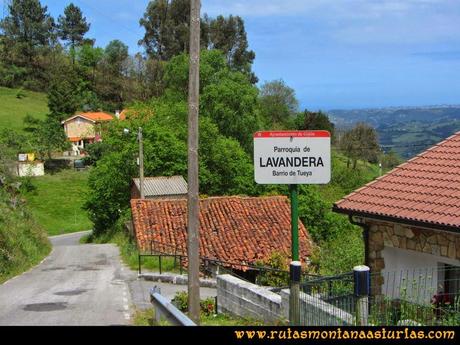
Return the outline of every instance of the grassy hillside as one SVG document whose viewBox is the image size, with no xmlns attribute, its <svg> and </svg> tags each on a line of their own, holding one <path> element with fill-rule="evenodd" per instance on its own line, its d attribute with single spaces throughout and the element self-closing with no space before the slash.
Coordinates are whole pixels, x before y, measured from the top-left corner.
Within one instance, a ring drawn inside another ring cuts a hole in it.
<svg viewBox="0 0 460 345">
<path fill-rule="evenodd" d="M 88 171 L 82 171 L 64 170 L 52 175 L 47 175 L 31 179 L 33 185 L 35 189 L 25 194 L 28 205 L 32 213 L 40 224 L 45 228 L 49 235 L 55 235 L 91 229 L 92 225 L 87 216 L 86 212 L 81 209 L 84 201 L 84 194 L 88 191 L 87 186 Z"/>
<path fill-rule="evenodd" d="M 332 120 L 336 125 L 337 128 L 348 128 L 361 121 L 366 122 L 373 126 L 378 131 L 380 144 L 388 149 L 392 148 L 404 158 L 407 159 L 423 151 L 460 130 L 460 106 L 435 106 L 431 107 L 414 107 L 371 109 L 343 110 L 333 110 L 329 111 Z"/>
<path fill-rule="evenodd" d="M 19 89 L 13 89 L 0 87 L 0 129 L 6 128 L 17 129 L 21 129 L 23 124 L 24 117 L 29 114 L 38 118 L 44 118 L 48 110 L 46 94 L 23 90 L 20 92 L 25 96 L 19 99 L 17 96 Z"/>
<path fill-rule="evenodd" d="M 26 208 L 22 206 L 12 208 L 9 196 L 0 188 L 0 284 L 10 278 L 27 270 L 31 267 L 40 262 L 49 252 L 51 248 L 50 244 L 42 227 L 36 223 Z"/>
</svg>

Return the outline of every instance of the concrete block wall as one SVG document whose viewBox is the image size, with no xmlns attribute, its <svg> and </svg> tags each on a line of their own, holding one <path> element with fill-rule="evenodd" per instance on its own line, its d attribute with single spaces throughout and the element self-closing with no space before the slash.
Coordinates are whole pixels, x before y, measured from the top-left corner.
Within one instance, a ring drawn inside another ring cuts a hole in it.
<svg viewBox="0 0 460 345">
<path fill-rule="evenodd" d="M 282 303 L 281 296 L 271 291 L 265 287 L 261 287 L 237 278 L 228 274 L 217 276 L 217 291 L 218 313 L 228 313 L 242 317 L 246 317 L 261 320 L 271 323 L 275 323 L 283 320 L 285 314 L 282 309 Z"/>
<path fill-rule="evenodd" d="M 242 280 L 230 275 L 226 274 L 217 276 L 217 291 L 218 313 L 229 313 L 238 316 L 252 318 L 271 323 L 276 323 L 280 321 L 287 321 L 289 318 L 289 289 L 282 290 L 279 295 L 271 291 L 265 287 L 261 287 L 251 283 Z M 349 325 L 355 324 L 353 316 L 349 313 L 323 301 L 313 296 L 301 293 L 300 306 L 301 325 L 310 326 L 317 326 L 328 325 L 332 326 Z"/>
</svg>

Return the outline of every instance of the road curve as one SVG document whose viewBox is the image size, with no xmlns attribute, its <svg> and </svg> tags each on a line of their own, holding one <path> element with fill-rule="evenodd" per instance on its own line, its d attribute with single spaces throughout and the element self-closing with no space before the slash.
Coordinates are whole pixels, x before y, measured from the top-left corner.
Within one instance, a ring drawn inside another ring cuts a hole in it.
<svg viewBox="0 0 460 345">
<path fill-rule="evenodd" d="M 130 295 L 127 283 L 127 274 L 120 261 L 118 248 L 114 245 L 108 244 L 95 245 L 91 244 L 82 245 L 77 242 L 86 232 L 50 237 L 53 247 L 51 254 L 39 265 L 31 270 L 0 285 L 0 325 L 124 325 L 129 324 L 130 312 Z"/>
</svg>

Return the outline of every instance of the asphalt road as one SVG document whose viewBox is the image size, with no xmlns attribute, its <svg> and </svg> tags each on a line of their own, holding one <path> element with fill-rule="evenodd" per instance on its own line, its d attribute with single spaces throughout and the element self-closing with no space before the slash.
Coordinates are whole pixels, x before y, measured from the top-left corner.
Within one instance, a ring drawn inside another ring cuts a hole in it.
<svg viewBox="0 0 460 345">
<path fill-rule="evenodd" d="M 119 256 L 117 247 L 111 244 L 93 245 L 82 245 L 78 244 L 79 238 L 86 233 L 75 233 L 50 238 L 53 244 L 53 251 L 41 264 L 29 271 L 0 285 L 0 325 L 125 325 L 130 323 L 130 295 L 127 281 L 131 274 L 122 266 Z"/>
</svg>

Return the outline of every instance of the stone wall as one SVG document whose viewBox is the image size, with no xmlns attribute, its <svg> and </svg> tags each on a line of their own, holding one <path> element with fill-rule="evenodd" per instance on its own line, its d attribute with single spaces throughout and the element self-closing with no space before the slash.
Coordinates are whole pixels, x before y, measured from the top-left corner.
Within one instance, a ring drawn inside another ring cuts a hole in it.
<svg viewBox="0 0 460 345">
<path fill-rule="evenodd" d="M 383 247 L 392 247 L 412 251 L 429 254 L 449 259 L 460 260 L 460 235 L 443 231 L 423 229 L 389 222 L 382 222 L 367 220 L 366 224 L 370 225 L 369 232 L 369 265 L 373 273 L 380 273 L 385 267 L 385 263 L 382 254 Z M 372 280 L 372 290 L 373 294 L 380 294 L 383 281 L 383 277 L 379 276 Z"/>
</svg>

